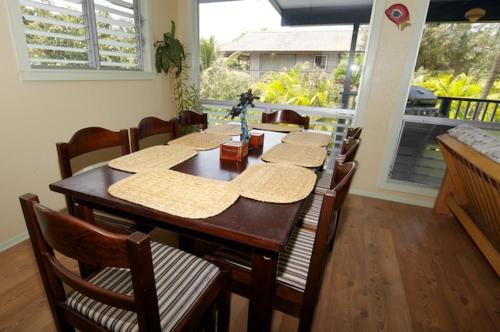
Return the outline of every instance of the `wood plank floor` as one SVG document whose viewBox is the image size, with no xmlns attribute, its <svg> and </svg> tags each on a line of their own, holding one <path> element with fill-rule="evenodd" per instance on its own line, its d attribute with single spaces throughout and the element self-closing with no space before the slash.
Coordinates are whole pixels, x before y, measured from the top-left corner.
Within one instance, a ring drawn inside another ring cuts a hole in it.
<svg viewBox="0 0 500 332">
<path fill-rule="evenodd" d="M 321 295 L 317 306 L 313 331 L 398 331 L 500 331 L 500 281 L 457 221 L 450 217 L 437 216 L 429 209 L 350 195 L 343 210 L 342 224 L 325 273 Z M 0 331 L 53 331 L 54 327 L 37 272 L 29 242 L 26 241 L 0 254 Z M 231 331 L 245 331 L 247 301 L 241 297 L 232 296 Z M 273 319 L 273 331 L 296 331 L 298 319 L 275 311 Z"/>
</svg>

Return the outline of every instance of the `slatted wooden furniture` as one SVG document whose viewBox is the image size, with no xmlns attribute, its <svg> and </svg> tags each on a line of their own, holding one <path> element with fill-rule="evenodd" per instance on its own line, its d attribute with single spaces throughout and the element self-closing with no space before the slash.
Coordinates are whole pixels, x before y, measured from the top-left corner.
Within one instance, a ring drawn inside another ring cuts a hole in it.
<svg viewBox="0 0 500 332">
<path fill-rule="evenodd" d="M 461 223 L 498 275 L 500 275 L 500 165 L 448 134 L 444 134 L 437 137 L 438 142 L 444 157 L 447 167 L 446 173 L 438 195 L 434 209 L 438 213 L 446 213 L 449 209 Z"/>
<path fill-rule="evenodd" d="M 72 160 L 85 154 L 109 148 L 118 147 L 121 151 L 121 155 L 125 155 L 130 153 L 128 130 L 112 131 L 104 128 L 96 127 L 88 127 L 80 130 L 75 133 L 68 142 L 61 142 L 56 144 L 61 175 L 63 179 L 71 177 L 74 173 L 72 165 Z M 106 228 L 115 228 L 121 232 L 130 233 L 136 230 L 136 226 L 135 222 L 127 219 L 118 217 L 101 211 L 95 211 L 94 218 L 94 222 Z M 70 196 L 66 195 L 66 201 L 69 214 L 76 216 L 76 210 L 74 201 Z M 152 228 L 143 228 L 142 231 L 149 232 Z M 93 168 L 93 165 L 88 166 Z"/>
<path fill-rule="evenodd" d="M 126 215 L 139 223 L 143 222 L 197 238 L 236 247 L 242 247 L 253 253 L 252 258 L 252 288 L 248 309 L 248 331 L 270 332 L 275 287 L 278 256 L 284 252 L 297 221 L 297 217 L 303 201 L 287 204 L 266 203 L 240 197 L 231 207 L 216 216 L 205 219 L 188 219 L 175 216 L 112 197 L 106 190 L 114 183 L 132 174 L 103 166 L 51 184 L 49 189 L 70 196 L 85 210 L 98 209 Z M 196 156 L 174 167 L 173 170 L 203 177 L 228 181 L 232 180 L 248 167 L 263 162 L 261 158 L 263 153 L 282 141 L 285 134 L 276 132 L 265 131 L 264 148 L 250 150 L 245 162 L 239 163 L 220 161 L 218 149 L 202 151 Z"/>
<path fill-rule="evenodd" d="M 170 134 L 169 139 L 176 139 L 179 135 L 179 125 L 177 117 L 167 121 L 160 119 L 156 117 L 146 117 L 140 121 L 138 127 L 130 128 L 130 132 L 131 148 L 132 152 L 140 151 L 140 141 L 145 138 L 161 134 Z"/>
<path fill-rule="evenodd" d="M 198 126 L 202 127 L 200 129 L 204 130 L 208 128 L 208 117 L 206 113 L 200 113 L 187 110 L 182 112 L 179 115 L 179 124 L 181 128 L 186 128 L 194 126 Z"/>
<path fill-rule="evenodd" d="M 280 110 L 270 113 L 262 113 L 261 123 L 276 123 L 295 124 L 301 126 L 305 129 L 308 129 L 309 127 L 310 118 L 307 116 L 302 116 L 298 113 L 294 111 L 284 109 L 286 110 Z"/>
<path fill-rule="evenodd" d="M 310 331 L 315 307 L 321 286 L 322 276 L 325 267 L 329 244 L 335 235 L 335 215 L 342 205 L 348 193 L 351 182 L 356 169 L 355 163 L 347 163 L 340 166 L 343 176 L 334 188 L 324 192 L 321 210 L 318 216 L 318 228 L 314 231 L 298 227 L 294 229 L 291 240 L 286 250 L 279 258 L 278 266 L 275 307 L 282 311 L 300 318 L 299 331 L 303 332 Z M 206 258 L 224 266 L 229 270 L 231 290 L 248 297 L 250 293 L 249 287 L 251 280 L 250 257 L 248 253 L 226 248 L 222 248 L 216 252 L 215 256 Z"/>
<path fill-rule="evenodd" d="M 357 127 L 353 128 L 348 128 L 346 136 L 347 139 L 359 139 L 361 135 L 362 131 L 362 127 Z"/>
<path fill-rule="evenodd" d="M 219 310 L 218 319 L 219 331 L 228 331 L 229 295 L 225 288 L 225 275 L 216 265 L 181 251 L 158 243 L 150 242 L 149 236 L 138 232 L 128 236 L 109 232 L 73 217 L 52 210 L 41 205 L 36 195 L 27 194 L 19 197 L 38 266 L 55 323 L 59 331 L 74 331 L 74 328 L 85 331 L 176 331 L 193 330 L 203 322 L 201 318 L 210 324 L 214 322 L 212 315 L 216 304 Z M 95 266 L 94 272 L 89 278 L 83 279 L 66 269 L 54 255 L 54 250 L 66 256 Z M 73 291 L 69 296 L 65 293 L 63 283 L 70 287 Z M 207 330 L 214 331 L 214 326 L 206 326 Z"/>
</svg>

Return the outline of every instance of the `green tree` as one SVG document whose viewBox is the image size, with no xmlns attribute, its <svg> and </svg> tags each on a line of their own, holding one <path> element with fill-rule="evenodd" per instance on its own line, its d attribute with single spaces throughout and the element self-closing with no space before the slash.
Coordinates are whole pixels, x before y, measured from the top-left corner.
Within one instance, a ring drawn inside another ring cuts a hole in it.
<svg viewBox="0 0 500 332">
<path fill-rule="evenodd" d="M 223 59 L 218 59 L 208 68 L 202 72 L 200 85 L 201 89 L 200 94 L 202 98 L 221 100 L 236 100 L 242 92 L 246 91 L 252 86 L 252 80 L 249 74 L 246 72 L 231 69 Z"/>
<path fill-rule="evenodd" d="M 316 68 L 311 71 L 307 70 L 307 64 L 298 64 L 288 71 L 268 74 L 262 81 L 255 83 L 253 87 L 257 95 L 261 95 L 261 102 L 308 106 L 329 107 L 337 105 L 339 100 L 341 85 L 332 80 L 326 73 Z"/>
<path fill-rule="evenodd" d="M 361 69 L 364 59 L 364 54 L 359 53 L 355 55 L 353 64 L 355 65 L 352 72 L 351 85 L 351 89 L 356 89 L 359 87 L 359 83 L 361 75 Z M 342 55 L 340 60 L 338 64 L 333 73 L 335 80 L 340 83 L 344 82 L 346 74 L 348 61 L 348 53 Z"/>
<path fill-rule="evenodd" d="M 200 69 L 203 71 L 209 68 L 215 61 L 219 57 L 219 53 L 217 45 L 214 36 L 210 36 L 209 38 L 202 38 L 200 42 Z"/>
<path fill-rule="evenodd" d="M 449 72 L 455 76 L 462 73 L 479 77 L 486 77 L 489 72 L 495 56 L 500 50 L 500 23 L 444 23 L 442 24 L 427 24 L 422 37 L 416 68 L 422 67 L 432 73 Z"/>
</svg>

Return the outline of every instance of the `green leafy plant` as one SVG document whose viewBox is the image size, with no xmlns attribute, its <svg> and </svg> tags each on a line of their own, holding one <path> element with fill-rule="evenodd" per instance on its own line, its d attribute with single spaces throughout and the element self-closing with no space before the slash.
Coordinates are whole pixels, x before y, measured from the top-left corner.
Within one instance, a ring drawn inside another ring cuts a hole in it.
<svg viewBox="0 0 500 332">
<path fill-rule="evenodd" d="M 261 101 L 269 103 L 288 104 L 306 106 L 330 107 L 337 104 L 340 93 L 341 85 L 336 83 L 324 72 L 315 68 L 308 70 L 308 63 L 299 63 L 288 71 L 273 73 L 264 78 L 264 81 L 257 82 L 253 87 L 257 94 L 261 96 Z"/>
<path fill-rule="evenodd" d="M 153 46 L 156 48 L 155 59 L 155 65 L 158 73 L 163 72 L 170 77 L 173 90 L 173 99 L 175 102 L 175 107 L 177 114 L 187 109 L 199 111 L 199 94 L 195 85 L 189 85 L 188 71 L 189 67 L 186 61 L 187 56 L 184 49 L 184 46 L 180 40 L 175 37 L 176 28 L 173 20 L 172 22 L 171 31 L 164 33 L 163 40 L 156 41 Z"/>
</svg>

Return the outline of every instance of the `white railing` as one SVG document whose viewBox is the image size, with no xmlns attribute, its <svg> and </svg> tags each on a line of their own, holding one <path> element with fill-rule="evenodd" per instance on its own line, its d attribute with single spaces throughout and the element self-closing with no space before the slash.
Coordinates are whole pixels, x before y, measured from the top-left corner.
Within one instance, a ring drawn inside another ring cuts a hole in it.
<svg viewBox="0 0 500 332">
<path fill-rule="evenodd" d="M 327 165 L 327 169 L 332 169 L 337 150 L 341 144 L 347 130 L 346 129 L 351 126 L 355 111 L 346 109 L 315 107 L 280 104 L 255 103 L 255 108 L 248 109 L 247 118 L 249 124 L 261 122 L 262 113 L 268 113 L 282 109 L 290 109 L 304 116 L 310 116 L 310 125 L 309 129 L 317 132 L 334 133 L 332 141 L 329 147 L 329 160 Z M 203 108 L 203 112 L 208 114 L 209 125 L 215 125 L 238 121 L 227 116 L 229 110 L 238 103 L 234 101 L 204 99 L 200 101 Z"/>
</svg>

